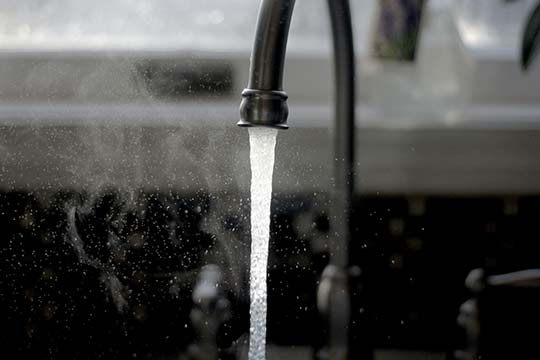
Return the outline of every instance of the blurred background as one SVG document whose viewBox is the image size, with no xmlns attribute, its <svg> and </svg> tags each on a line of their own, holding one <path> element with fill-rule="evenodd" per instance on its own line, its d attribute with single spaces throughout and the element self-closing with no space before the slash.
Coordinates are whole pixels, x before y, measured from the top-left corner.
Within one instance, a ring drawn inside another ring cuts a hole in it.
<svg viewBox="0 0 540 360">
<path fill-rule="evenodd" d="M 0 0 L 0 330 L 2 353 L 37 359 L 201 359 L 201 322 L 215 321 L 219 328 L 215 343 L 222 359 L 244 359 L 249 329 L 249 148 L 247 132 L 236 127 L 241 90 L 245 87 L 259 2 L 251 0 L 189 0 L 35 1 Z M 398 1 L 352 0 L 357 60 L 357 192 L 354 201 L 355 236 L 349 260 L 363 270 L 352 318 L 370 325 L 352 341 L 373 348 L 374 359 L 454 359 L 468 346 L 466 332 L 457 322 L 461 305 L 473 295 L 464 282 L 471 269 L 482 268 L 486 274 L 499 274 L 539 267 L 540 153 L 540 66 L 523 73 L 518 61 L 524 25 L 537 0 L 454 0 Z M 269 273 L 268 358 L 312 359 L 323 332 L 317 318 L 316 290 L 321 271 L 328 262 L 328 202 L 332 172 L 332 70 L 329 26 L 325 1 L 297 1 L 286 62 L 285 87 L 289 95 L 291 129 L 279 133 L 276 150 Z M 492 314 L 486 348 L 516 347 L 503 332 L 510 329 L 521 342 L 528 338 L 523 323 L 535 319 L 533 293 L 508 291 L 487 297 L 484 314 Z M 208 263 L 218 265 L 222 303 L 210 313 L 191 299 L 195 288 L 204 286 Z"/>
</svg>

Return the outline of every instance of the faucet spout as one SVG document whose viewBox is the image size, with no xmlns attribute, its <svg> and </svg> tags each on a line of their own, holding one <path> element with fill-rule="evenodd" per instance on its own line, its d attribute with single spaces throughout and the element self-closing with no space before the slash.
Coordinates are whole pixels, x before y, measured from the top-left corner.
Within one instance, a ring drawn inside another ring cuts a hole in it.
<svg viewBox="0 0 540 360">
<path fill-rule="evenodd" d="M 288 115 L 287 94 L 283 90 L 283 76 L 286 50 L 289 31 L 295 0 L 262 0 L 257 21 L 256 32 L 252 52 L 248 86 L 242 93 L 243 99 L 240 108 L 240 117 L 239 126 L 264 126 L 284 129 L 288 128 L 286 123 Z"/>
<path fill-rule="evenodd" d="M 286 129 L 288 113 L 287 94 L 283 89 L 283 76 L 287 43 L 295 0 L 262 0 L 257 21 L 255 37 L 252 52 L 248 86 L 242 93 L 243 99 L 240 108 L 240 117 L 239 126 L 265 126 Z M 354 49 L 349 0 L 328 0 L 335 55 L 336 129 L 345 128 L 339 124 L 351 124 L 354 128 L 355 71 L 354 64 Z M 344 139 L 354 136 L 352 131 L 348 131 L 345 138 L 341 134 L 335 136 Z"/>
</svg>

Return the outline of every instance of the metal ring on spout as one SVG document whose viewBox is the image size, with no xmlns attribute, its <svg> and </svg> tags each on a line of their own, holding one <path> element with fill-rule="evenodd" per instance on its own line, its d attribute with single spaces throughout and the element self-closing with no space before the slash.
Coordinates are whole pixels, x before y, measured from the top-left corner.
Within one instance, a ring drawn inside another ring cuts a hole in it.
<svg viewBox="0 0 540 360">
<path fill-rule="evenodd" d="M 288 95 L 283 91 L 265 90 L 245 89 L 242 93 L 243 98 L 240 107 L 240 120 L 237 125 L 246 127 L 259 126 L 271 127 L 281 129 L 286 129 L 289 127 L 286 123 L 289 111 L 287 103 Z"/>
</svg>

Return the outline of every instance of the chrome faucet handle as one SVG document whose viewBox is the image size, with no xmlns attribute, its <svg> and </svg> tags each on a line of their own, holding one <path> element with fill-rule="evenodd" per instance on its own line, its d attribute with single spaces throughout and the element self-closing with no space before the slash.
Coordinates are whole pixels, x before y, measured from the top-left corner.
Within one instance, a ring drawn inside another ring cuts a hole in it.
<svg viewBox="0 0 540 360">
<path fill-rule="evenodd" d="M 219 351 L 217 343 L 217 336 L 220 326 L 231 318 L 231 306 L 224 289 L 224 277 L 220 268 L 216 265 L 208 265 L 203 267 L 197 279 L 192 296 L 194 307 L 191 312 L 190 317 L 198 338 L 198 342 L 190 347 L 190 355 L 193 359 L 202 360 L 217 360 L 219 357 Z"/>
<path fill-rule="evenodd" d="M 323 271 L 317 293 L 317 306 L 320 314 L 326 323 L 329 332 L 324 357 L 334 360 L 344 360 L 348 358 L 348 334 L 349 330 L 347 325 L 350 320 L 350 300 L 348 278 L 347 272 L 343 269 L 330 263 Z"/>
<path fill-rule="evenodd" d="M 470 360 L 479 359 L 487 351 L 501 351 L 491 349 L 492 344 L 487 340 L 491 335 L 485 335 L 489 332 L 492 333 L 493 329 L 486 330 L 486 321 L 493 323 L 500 314 L 489 310 L 490 305 L 497 296 L 499 290 L 505 292 L 510 291 L 510 298 L 517 294 L 518 297 L 522 290 L 535 289 L 540 288 L 540 269 L 529 269 L 508 273 L 492 275 L 486 275 L 484 269 L 474 269 L 468 275 L 465 282 L 467 288 L 473 293 L 473 297 L 461 305 L 458 317 L 456 322 L 464 329 L 466 336 L 466 349 L 456 351 L 455 357 L 460 360 Z M 514 309 L 511 308 L 504 311 L 511 311 Z M 486 314 L 486 305 L 489 311 Z M 495 319 L 492 318 L 495 313 Z M 493 291 L 497 291 L 494 295 Z"/>
</svg>

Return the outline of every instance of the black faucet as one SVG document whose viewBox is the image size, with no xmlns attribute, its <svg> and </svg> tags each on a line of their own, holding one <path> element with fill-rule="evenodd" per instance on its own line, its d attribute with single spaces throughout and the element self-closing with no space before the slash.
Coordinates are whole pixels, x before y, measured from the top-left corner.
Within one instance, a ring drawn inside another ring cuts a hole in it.
<svg viewBox="0 0 540 360">
<path fill-rule="evenodd" d="M 328 334 L 326 353 L 331 360 L 351 358 L 348 345 L 350 313 L 350 303 L 348 287 L 348 271 L 349 263 L 348 250 L 351 237 L 351 211 L 354 188 L 355 85 L 355 61 L 352 25 L 349 0 L 328 0 L 333 39 L 335 70 L 334 185 L 333 189 L 331 222 L 333 231 L 330 241 L 330 261 L 328 267 L 324 270 L 318 293 L 318 307 L 328 325 Z M 285 55 L 288 36 L 295 0 L 262 0 L 258 17 L 256 33 L 252 54 L 248 88 L 242 92 L 243 99 L 240 108 L 240 117 L 239 126 L 263 126 L 284 129 L 288 127 L 286 123 L 288 114 L 287 95 L 282 86 Z"/>
</svg>

